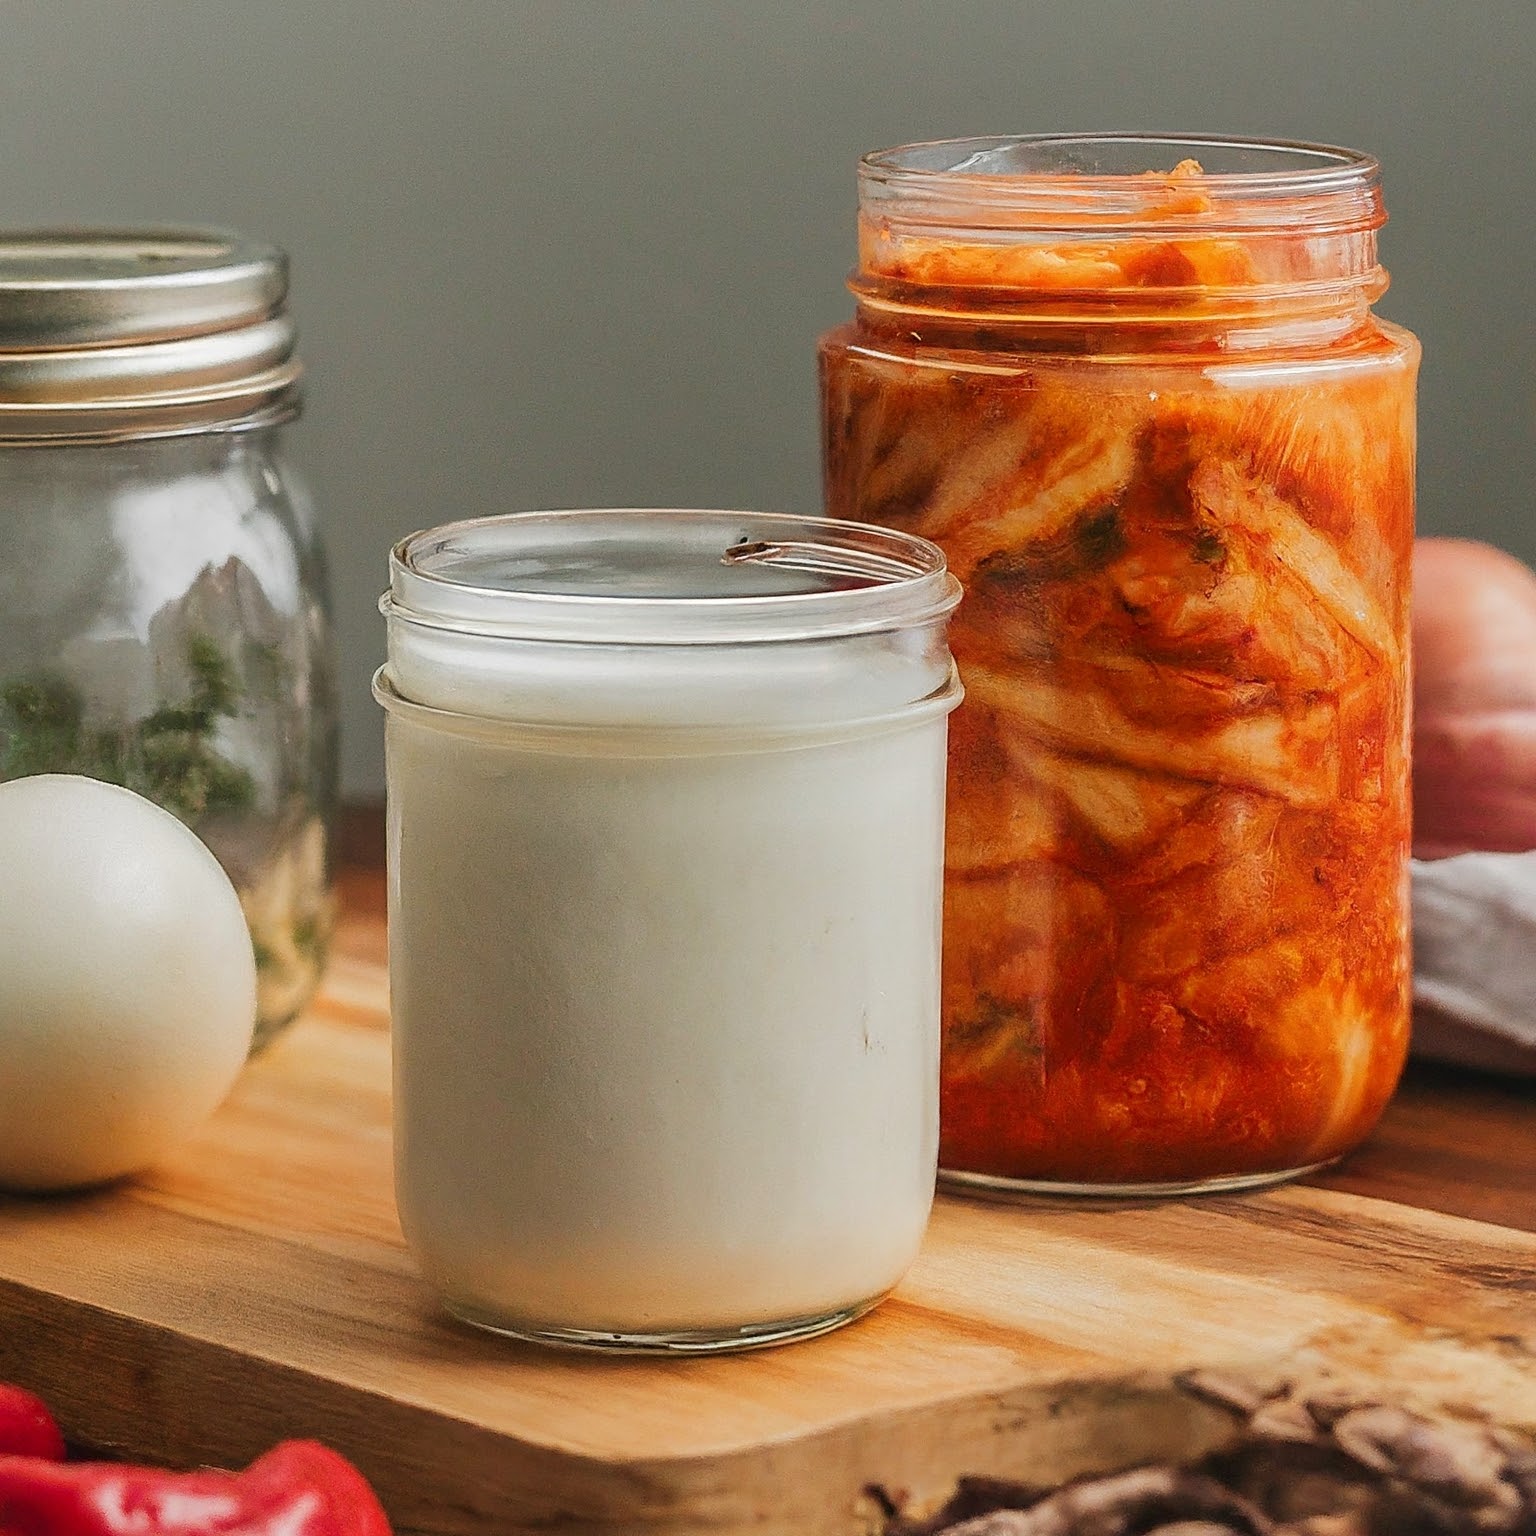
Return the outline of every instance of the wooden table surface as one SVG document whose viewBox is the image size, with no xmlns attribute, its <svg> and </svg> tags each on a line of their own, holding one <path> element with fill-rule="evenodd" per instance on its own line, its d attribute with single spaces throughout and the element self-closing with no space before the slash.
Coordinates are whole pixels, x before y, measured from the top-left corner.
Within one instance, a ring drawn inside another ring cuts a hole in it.
<svg viewBox="0 0 1536 1536">
<path fill-rule="evenodd" d="M 400 1531 L 435 1536 L 748 1536 L 860 1536 L 879 1527 L 869 1484 L 940 1498 L 960 1472 L 1049 1478 L 1208 1448 L 1226 1421 L 1177 1387 L 1182 1372 L 1196 1366 L 1366 1377 L 1406 1396 L 1536 1429 L 1536 1099 L 1530 1086 L 1451 1071 L 1414 1069 L 1370 1145 L 1326 1175 L 1285 1189 L 1119 1209 L 1044 1200 L 1017 1207 L 941 1198 L 922 1257 L 893 1298 L 867 1319 L 822 1340 L 745 1357 L 679 1361 L 588 1359 L 512 1344 L 456 1326 L 438 1314 L 403 1247 L 391 1202 L 383 882 L 377 870 L 356 863 L 342 871 L 344 913 L 326 986 L 312 1013 L 249 1070 L 229 1102 L 191 1146 L 140 1181 L 64 1201 L 0 1199 L 0 1375 L 43 1391 L 77 1439 L 172 1464 L 241 1464 L 283 1435 L 319 1435 L 356 1461 L 379 1489 Z"/>
</svg>

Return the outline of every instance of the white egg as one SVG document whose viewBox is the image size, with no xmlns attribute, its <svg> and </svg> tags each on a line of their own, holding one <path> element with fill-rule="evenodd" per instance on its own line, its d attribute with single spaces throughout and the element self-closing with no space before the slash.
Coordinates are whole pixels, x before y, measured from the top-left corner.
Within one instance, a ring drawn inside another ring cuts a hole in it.
<svg viewBox="0 0 1536 1536">
<path fill-rule="evenodd" d="M 40 1192 L 94 1184 L 143 1169 L 196 1129 L 225 1097 L 245 1061 L 255 1023 L 256 977 L 252 945 L 236 892 L 208 847 L 172 815 L 128 790 L 72 775 L 43 775 L 0 784 L 0 1187 Z"/>
</svg>

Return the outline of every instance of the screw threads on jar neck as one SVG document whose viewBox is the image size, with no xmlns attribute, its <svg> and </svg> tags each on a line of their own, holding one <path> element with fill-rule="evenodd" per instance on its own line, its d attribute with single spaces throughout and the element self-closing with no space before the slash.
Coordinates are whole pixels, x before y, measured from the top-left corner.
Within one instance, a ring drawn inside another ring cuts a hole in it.
<svg viewBox="0 0 1536 1536">
<path fill-rule="evenodd" d="M 1376 255 L 1376 232 L 1385 220 L 1376 161 L 1353 151 L 1279 142 L 1103 135 L 953 141 L 905 146 L 868 155 L 860 166 L 860 261 L 850 282 L 864 328 L 878 338 L 919 346 L 1045 349 L 1068 352 L 1221 351 L 1330 344 L 1361 325 L 1387 282 Z"/>
</svg>

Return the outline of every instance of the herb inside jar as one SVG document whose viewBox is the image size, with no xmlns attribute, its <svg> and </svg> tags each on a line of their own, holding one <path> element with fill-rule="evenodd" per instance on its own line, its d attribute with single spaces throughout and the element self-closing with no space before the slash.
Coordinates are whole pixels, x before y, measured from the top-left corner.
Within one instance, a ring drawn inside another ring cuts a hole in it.
<svg viewBox="0 0 1536 1536">
<path fill-rule="evenodd" d="M 67 681 L 48 675 L 11 681 L 0 690 L 5 745 L 0 756 L 0 777 L 7 780 L 39 773 L 74 773 L 130 788 L 192 825 L 209 812 L 247 809 L 255 797 L 251 774 L 221 757 L 212 740 L 219 721 L 238 714 L 238 696 L 232 664 L 216 642 L 203 634 L 188 638 L 186 663 L 193 682 L 187 699 L 176 705 L 163 705 L 133 724 L 88 725 L 84 695 Z"/>
</svg>

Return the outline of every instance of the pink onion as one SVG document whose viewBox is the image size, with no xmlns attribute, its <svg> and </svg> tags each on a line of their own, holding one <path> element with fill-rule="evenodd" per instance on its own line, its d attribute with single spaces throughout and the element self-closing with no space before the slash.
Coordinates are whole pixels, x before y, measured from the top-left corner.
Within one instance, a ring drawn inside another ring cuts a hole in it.
<svg viewBox="0 0 1536 1536">
<path fill-rule="evenodd" d="M 1417 541 L 1414 560 L 1414 854 L 1433 860 L 1473 850 L 1512 852 L 1536 849 L 1536 574 L 1511 554 L 1471 540 L 1428 538 Z"/>
</svg>

